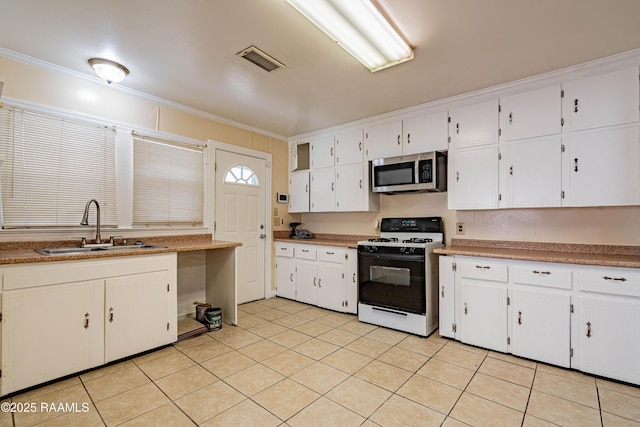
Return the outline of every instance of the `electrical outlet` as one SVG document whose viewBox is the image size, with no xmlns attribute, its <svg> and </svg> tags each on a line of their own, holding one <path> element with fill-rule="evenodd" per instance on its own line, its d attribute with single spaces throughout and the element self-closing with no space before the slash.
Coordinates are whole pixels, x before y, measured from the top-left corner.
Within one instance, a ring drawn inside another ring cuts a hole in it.
<svg viewBox="0 0 640 427">
<path fill-rule="evenodd" d="M 273 220 L 273 225 L 276 226 L 281 225 L 281 221 L 280 218 L 276 217 L 274 217 Z"/>
<path fill-rule="evenodd" d="M 273 210 L 273 216 L 276 217 L 278 216 L 278 207 L 274 207 Z M 278 224 L 273 224 L 276 225 Z"/>
<path fill-rule="evenodd" d="M 459 235 L 464 235 L 465 233 L 465 223 L 463 222 L 458 222 L 460 223 L 456 223 L 456 234 Z"/>
</svg>

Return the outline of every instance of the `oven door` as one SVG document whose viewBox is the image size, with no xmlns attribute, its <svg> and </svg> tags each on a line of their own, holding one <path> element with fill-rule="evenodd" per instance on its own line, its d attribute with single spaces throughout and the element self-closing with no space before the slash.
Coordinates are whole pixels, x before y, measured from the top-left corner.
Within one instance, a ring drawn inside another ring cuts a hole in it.
<svg viewBox="0 0 640 427">
<path fill-rule="evenodd" d="M 359 249 L 358 258 L 359 292 L 359 302 L 368 305 L 387 308 L 422 315 L 426 314 L 425 254 L 414 255 L 395 253 L 372 253 Z"/>
</svg>

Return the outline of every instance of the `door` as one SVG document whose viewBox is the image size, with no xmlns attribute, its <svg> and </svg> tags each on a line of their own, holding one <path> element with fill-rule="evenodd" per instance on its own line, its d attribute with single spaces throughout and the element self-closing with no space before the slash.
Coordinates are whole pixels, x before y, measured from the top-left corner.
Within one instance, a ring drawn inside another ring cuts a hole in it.
<svg viewBox="0 0 640 427">
<path fill-rule="evenodd" d="M 456 258 L 449 256 L 439 256 L 439 263 L 439 332 L 441 336 L 452 338 L 456 339 L 455 312 L 455 282 L 453 265 Z"/>
<path fill-rule="evenodd" d="M 336 211 L 360 211 L 364 210 L 365 196 L 365 185 L 364 180 L 365 164 L 353 164 L 345 166 L 336 167 Z M 367 188 L 366 193 L 369 193 Z"/>
<path fill-rule="evenodd" d="M 460 338 L 462 342 L 503 352 L 507 352 L 507 291 L 506 287 L 487 284 L 461 282 L 461 313 Z"/>
<path fill-rule="evenodd" d="M 214 239 L 241 242 L 242 246 L 237 248 L 238 267 L 237 272 L 237 303 L 242 303 L 265 298 L 265 248 L 267 240 L 266 195 L 267 164 L 265 159 L 249 155 L 234 153 L 216 148 L 215 199 L 215 214 Z"/>
<path fill-rule="evenodd" d="M 335 168 L 325 168 L 321 169 L 310 170 L 310 212 L 322 212 L 335 211 Z"/>
</svg>

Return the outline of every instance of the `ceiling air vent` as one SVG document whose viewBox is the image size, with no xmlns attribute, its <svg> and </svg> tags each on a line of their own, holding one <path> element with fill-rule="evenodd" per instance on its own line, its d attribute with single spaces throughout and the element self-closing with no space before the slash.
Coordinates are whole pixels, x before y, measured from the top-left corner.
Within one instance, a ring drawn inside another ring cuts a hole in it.
<svg viewBox="0 0 640 427">
<path fill-rule="evenodd" d="M 274 58 L 254 46 L 250 46 L 237 54 L 239 56 L 245 59 L 263 69 L 270 72 L 286 66 Z"/>
</svg>

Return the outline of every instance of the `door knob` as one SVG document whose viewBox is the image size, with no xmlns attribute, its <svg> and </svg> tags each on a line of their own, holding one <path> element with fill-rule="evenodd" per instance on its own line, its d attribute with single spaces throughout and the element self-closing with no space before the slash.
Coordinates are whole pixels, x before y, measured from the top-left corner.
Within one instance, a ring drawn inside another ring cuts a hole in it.
<svg viewBox="0 0 640 427">
<path fill-rule="evenodd" d="M 264 239 L 266 238 L 266 234 L 261 234 L 259 235 L 260 239 Z"/>
</svg>

